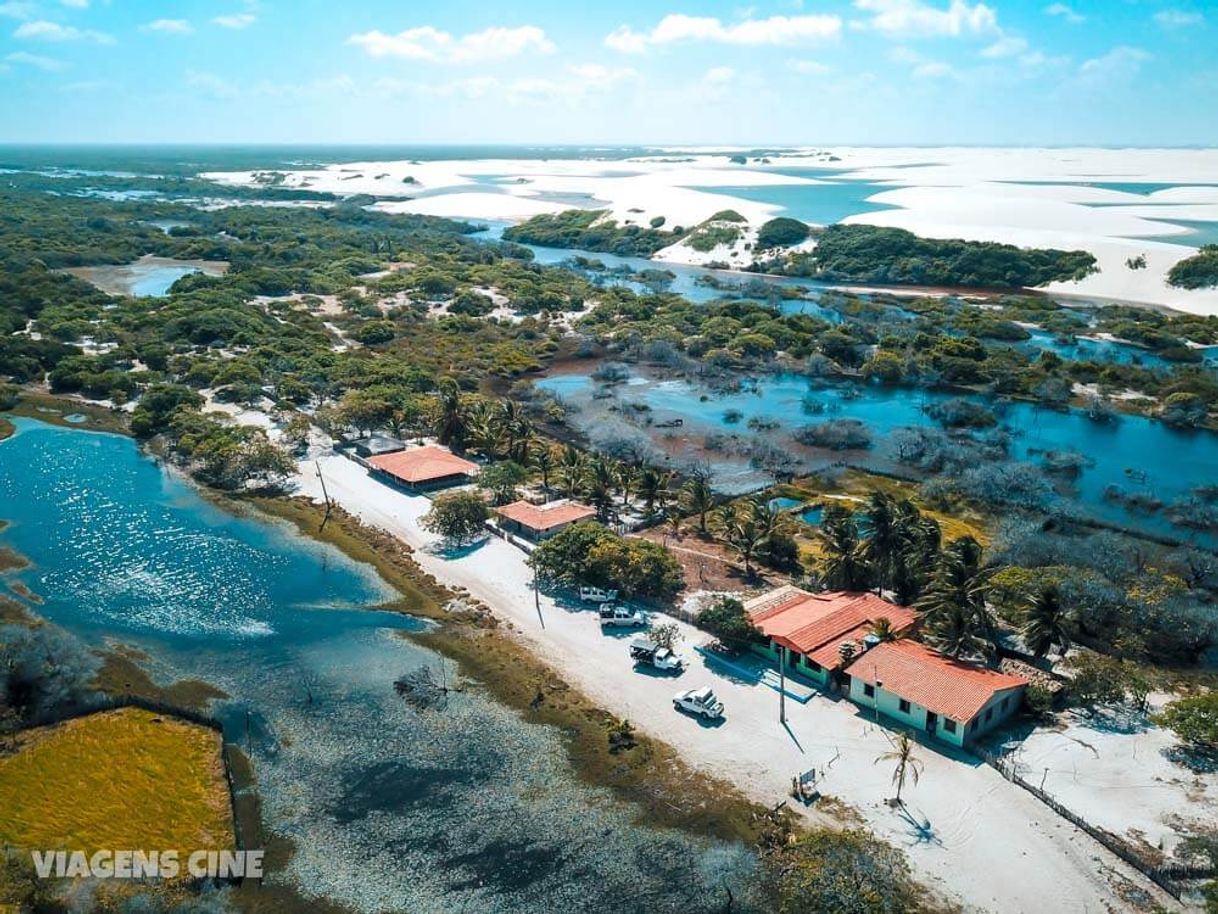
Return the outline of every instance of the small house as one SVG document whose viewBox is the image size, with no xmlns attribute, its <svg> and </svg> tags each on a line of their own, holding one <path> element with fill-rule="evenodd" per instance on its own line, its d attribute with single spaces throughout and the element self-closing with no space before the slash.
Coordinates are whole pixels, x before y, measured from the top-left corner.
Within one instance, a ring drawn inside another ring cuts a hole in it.
<svg viewBox="0 0 1218 914">
<path fill-rule="evenodd" d="M 354 443 L 354 449 L 359 456 L 366 458 L 399 452 L 405 449 L 405 443 L 399 439 L 380 434 L 372 434 L 365 438 L 357 439 Z"/>
<path fill-rule="evenodd" d="M 946 742 L 962 747 L 1000 724 L 1019 709 L 1028 682 L 1026 678 L 946 656 L 912 640 L 898 640 L 877 645 L 853 661 L 846 670 L 849 680 L 849 698 L 861 707 L 875 709 L 886 717 L 908 725 Z"/>
<path fill-rule="evenodd" d="M 838 685 L 840 673 L 853 656 L 863 653 L 872 628 L 880 618 L 887 618 L 894 633 L 905 633 L 912 629 L 917 620 L 914 611 L 869 593 L 828 592 L 815 595 L 788 584 L 746 602 L 744 607 L 752 622 L 769 640 L 756 650 L 776 663 L 786 662 L 787 671 L 799 674 L 824 688 Z"/>
<path fill-rule="evenodd" d="M 534 541 L 541 541 L 550 537 L 572 524 L 595 517 L 597 512 L 595 508 L 565 499 L 538 505 L 522 500 L 495 509 L 503 529 Z"/>
<path fill-rule="evenodd" d="M 367 461 L 374 471 L 413 491 L 423 491 L 467 483 L 478 473 L 478 464 L 455 455 L 443 446 L 426 445 L 371 457 Z"/>
</svg>

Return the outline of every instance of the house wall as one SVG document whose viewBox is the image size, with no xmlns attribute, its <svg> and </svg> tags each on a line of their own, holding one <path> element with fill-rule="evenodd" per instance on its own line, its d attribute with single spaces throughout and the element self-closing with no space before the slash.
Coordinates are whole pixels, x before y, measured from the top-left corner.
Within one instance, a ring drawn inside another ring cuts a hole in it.
<svg viewBox="0 0 1218 914">
<path fill-rule="evenodd" d="M 1023 687 L 998 691 L 971 721 L 955 721 L 956 733 L 947 732 L 944 715 L 939 715 L 934 735 L 937 739 L 959 747 L 998 726 L 1018 710 L 1022 702 Z M 861 707 L 874 710 L 878 701 L 880 715 L 926 733 L 927 709 L 911 701 L 908 712 L 900 709 L 901 696 L 882 687 L 876 688 L 874 698 L 866 694 L 866 685 L 859 677 L 851 677 L 849 698 Z M 986 720 L 986 712 L 990 712 L 990 720 Z"/>
<path fill-rule="evenodd" d="M 808 680 L 823 688 L 828 684 L 828 675 L 826 670 L 795 651 L 787 650 L 787 672 Z M 780 655 L 779 646 L 772 640 L 765 644 L 752 646 L 754 651 L 778 666 Z"/>
</svg>

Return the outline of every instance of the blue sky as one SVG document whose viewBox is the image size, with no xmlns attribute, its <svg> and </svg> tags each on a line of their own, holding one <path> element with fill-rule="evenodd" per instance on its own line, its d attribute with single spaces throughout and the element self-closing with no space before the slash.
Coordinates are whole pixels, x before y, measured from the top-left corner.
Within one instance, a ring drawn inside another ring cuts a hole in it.
<svg viewBox="0 0 1218 914">
<path fill-rule="evenodd" d="M 425 3 L 370 0 L 0 0 L 0 142 L 599 143 L 1106 145 L 1218 145 L 1218 3 L 1210 0 L 782 0 L 758 4 L 626 0 L 598 5 L 545 0 Z"/>
</svg>

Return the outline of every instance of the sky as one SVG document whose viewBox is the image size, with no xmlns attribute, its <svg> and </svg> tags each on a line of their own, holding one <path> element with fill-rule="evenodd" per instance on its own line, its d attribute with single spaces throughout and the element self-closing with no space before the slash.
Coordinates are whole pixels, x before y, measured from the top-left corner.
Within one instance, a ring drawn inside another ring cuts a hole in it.
<svg viewBox="0 0 1218 914">
<path fill-rule="evenodd" d="M 557 0 L 407 2 L 384 0 L 0 0 L 0 143 L 433 143 L 793 145 L 1218 146 L 1218 0 L 778 0 L 771 2 L 628 0 L 594 4 Z"/>
</svg>

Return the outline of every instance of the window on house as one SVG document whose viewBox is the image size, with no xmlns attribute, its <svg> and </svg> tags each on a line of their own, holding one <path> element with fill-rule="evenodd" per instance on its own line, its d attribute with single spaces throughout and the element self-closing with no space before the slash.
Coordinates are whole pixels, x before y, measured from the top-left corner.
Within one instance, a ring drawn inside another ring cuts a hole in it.
<svg viewBox="0 0 1218 914">
<path fill-rule="evenodd" d="M 911 706 L 909 701 L 904 699 L 900 699 L 899 704 L 900 712 L 908 714 L 910 711 Z"/>
<path fill-rule="evenodd" d="M 810 659 L 805 658 L 805 662 L 807 667 L 811 670 L 815 672 L 819 672 L 821 670 L 821 666 L 816 662 Z"/>
<path fill-rule="evenodd" d="M 993 713 L 993 708 L 988 708 L 985 714 L 985 721 L 988 722 L 991 720 Z"/>
<path fill-rule="evenodd" d="M 951 733 L 955 733 L 957 728 L 956 722 L 954 720 L 945 718 L 943 721 L 946 732 Z"/>
<path fill-rule="evenodd" d="M 970 721 L 968 725 L 968 729 L 972 730 L 976 729 L 979 721 L 975 718 Z"/>
<path fill-rule="evenodd" d="M 1001 709 L 1004 711 L 1008 708 L 1009 696 L 1003 698 L 1001 705 Z"/>
<path fill-rule="evenodd" d="M 875 689 L 873 685 L 869 684 L 864 684 L 864 695 L 868 697 L 874 697 L 875 693 Z"/>
</svg>

